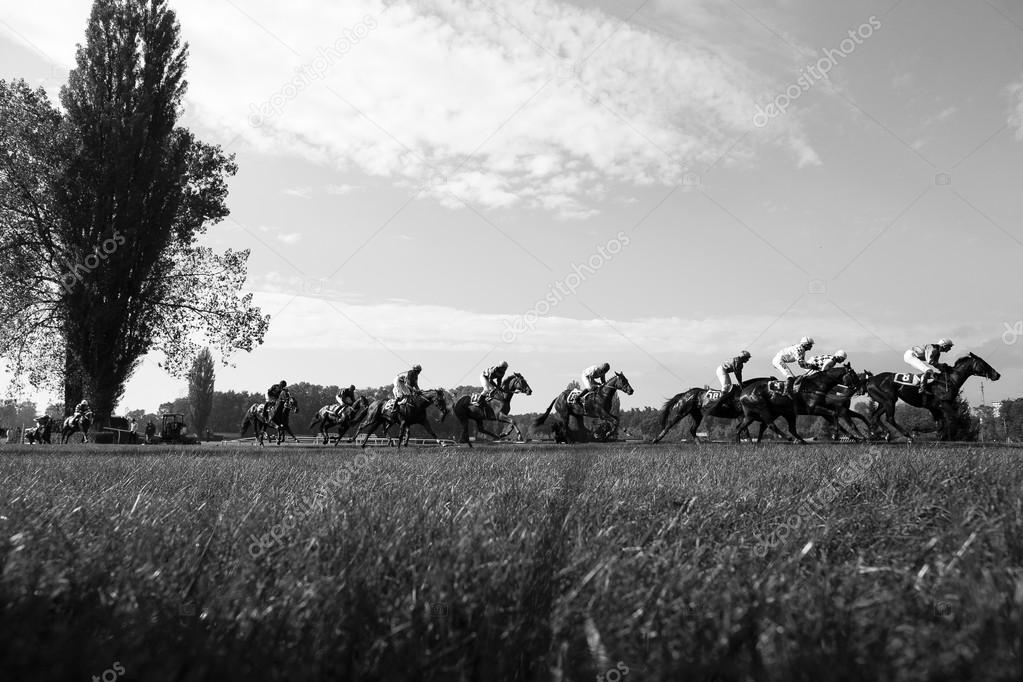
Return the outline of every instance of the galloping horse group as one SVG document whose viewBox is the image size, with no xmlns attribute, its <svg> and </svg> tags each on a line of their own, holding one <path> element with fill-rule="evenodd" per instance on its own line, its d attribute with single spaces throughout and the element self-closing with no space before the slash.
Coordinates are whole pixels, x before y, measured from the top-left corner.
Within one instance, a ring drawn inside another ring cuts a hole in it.
<svg viewBox="0 0 1023 682">
<path fill-rule="evenodd" d="M 698 441 L 697 429 L 706 416 L 737 420 L 735 431 L 736 442 L 755 423 L 759 424 L 758 444 L 768 427 L 781 437 L 805 443 L 797 428 L 797 417 L 805 415 L 826 418 L 837 431 L 856 441 L 882 436 L 890 439 L 894 431 L 911 440 L 911 434 L 895 421 L 895 404 L 899 400 L 931 412 L 942 440 L 957 438 L 956 399 L 965 381 L 973 375 L 996 381 L 1001 375 L 979 357 L 971 353 L 947 367 L 928 387 L 897 382 L 897 373 L 856 372 L 849 363 L 802 376 L 792 395 L 773 376 L 747 380 L 728 393 L 695 386 L 672 397 L 662 406 L 661 429 L 652 442 L 660 442 L 684 417 L 691 416 L 690 435 Z M 472 447 L 468 423 L 473 422 L 478 432 L 499 440 L 514 434 L 523 441 L 523 434 L 510 414 L 512 400 L 516 394 L 532 395 L 532 388 L 520 373 L 509 374 L 482 402 L 466 394 L 453 403 L 443 388 L 420 391 L 405 401 L 373 400 L 357 394 L 354 385 L 340 391 L 339 403 L 320 407 L 309 426 L 317 429 L 323 444 L 328 444 L 334 430 L 336 446 L 350 429 L 357 428 L 353 440 L 365 448 L 370 438 L 382 430 L 390 444 L 396 440 L 389 435 L 391 426 L 398 426 L 397 447 L 409 444 L 411 426 L 418 424 L 436 439 L 427 414 L 429 409 L 438 409 L 442 422 L 452 412 L 461 424 L 460 440 Z M 542 426 L 554 411 L 561 420 L 557 430 L 568 443 L 580 440 L 578 434 L 586 431 L 585 418 L 600 419 L 605 433 L 616 434 L 619 420 L 613 409 L 616 392 L 632 395 L 634 390 L 625 374 L 617 372 L 605 383 L 579 397 L 572 388 L 558 394 L 533 424 Z M 274 430 L 277 444 L 283 443 L 286 434 L 297 441 L 289 426 L 289 414 L 298 412 L 298 403 L 288 391 L 266 407 L 254 403 L 246 413 L 241 434 L 252 424 L 260 445 L 268 436 L 268 430 Z M 851 409 L 851 400 L 857 395 L 865 395 L 878 403 L 869 418 Z M 780 417 L 788 428 L 784 429 L 775 423 Z M 857 428 L 857 420 L 866 430 L 866 435 Z M 66 421 L 64 431 L 73 426 Z"/>
<path fill-rule="evenodd" d="M 692 416 L 690 435 L 698 441 L 697 430 L 703 418 L 709 416 L 731 419 L 740 418 L 735 434 L 736 442 L 753 422 L 759 422 L 760 428 L 756 441 L 760 441 L 767 427 L 782 436 L 805 442 L 796 430 L 796 417 L 802 415 L 818 416 L 828 419 L 837 430 L 856 440 L 882 435 L 889 440 L 894 427 L 902 437 L 912 440 L 912 435 L 895 421 L 895 407 L 899 398 L 911 406 L 930 410 L 941 440 L 955 440 L 958 435 L 956 416 L 958 392 L 969 377 L 978 376 L 997 382 L 1001 375 L 979 356 L 970 353 L 949 366 L 943 366 L 941 375 L 925 388 L 918 384 L 903 384 L 896 381 L 897 373 L 887 372 L 874 375 L 867 371 L 857 374 L 848 363 L 823 372 L 804 375 L 794 395 L 786 395 L 781 384 L 773 378 L 758 378 L 745 381 L 731 399 L 710 399 L 707 394 L 721 395 L 706 388 L 691 388 L 672 397 L 662 407 L 661 430 L 653 442 L 658 442 L 686 416 Z M 877 402 L 877 406 L 869 418 L 850 409 L 852 397 L 862 393 Z M 774 424 L 778 417 L 783 417 L 789 429 L 786 435 Z M 862 421 L 868 432 L 866 436 L 858 432 L 852 420 Z"/>
</svg>

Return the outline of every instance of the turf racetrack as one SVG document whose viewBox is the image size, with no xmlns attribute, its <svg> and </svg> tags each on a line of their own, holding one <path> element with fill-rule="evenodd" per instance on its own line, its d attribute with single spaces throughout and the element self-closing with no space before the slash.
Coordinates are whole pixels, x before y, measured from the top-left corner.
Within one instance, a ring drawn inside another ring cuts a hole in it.
<svg viewBox="0 0 1023 682">
<path fill-rule="evenodd" d="M 1022 679 L 1023 669 L 1023 451 L 1002 448 L 850 446 L 613 446 L 395 449 L 207 447 L 4 447 L 0 451 L 0 659 L 5 680 L 87 680 L 121 664 L 125 680 L 272 680 L 353 679 L 520 680 L 835 680 Z"/>
</svg>

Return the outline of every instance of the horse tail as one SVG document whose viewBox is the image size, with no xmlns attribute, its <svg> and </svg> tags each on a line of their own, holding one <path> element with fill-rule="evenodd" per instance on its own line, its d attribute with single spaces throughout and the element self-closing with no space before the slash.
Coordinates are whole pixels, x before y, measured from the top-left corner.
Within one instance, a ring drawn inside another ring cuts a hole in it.
<svg viewBox="0 0 1023 682">
<path fill-rule="evenodd" d="M 539 426 L 543 425 L 545 421 L 550 414 L 554 406 L 557 401 L 562 395 L 559 395 L 551 402 L 544 414 L 534 420 L 534 426 Z"/>
<path fill-rule="evenodd" d="M 666 401 L 662 407 L 661 424 L 661 428 L 664 429 L 667 425 L 671 412 L 688 393 L 688 391 L 677 394 Z"/>
<path fill-rule="evenodd" d="M 317 412 L 310 423 L 308 429 L 312 429 L 318 425 L 321 421 L 321 412 Z"/>
<path fill-rule="evenodd" d="M 240 437 L 244 436 L 245 432 L 247 431 L 248 427 L 252 420 L 251 410 L 246 412 L 245 416 L 242 423 L 240 433 Z"/>
</svg>

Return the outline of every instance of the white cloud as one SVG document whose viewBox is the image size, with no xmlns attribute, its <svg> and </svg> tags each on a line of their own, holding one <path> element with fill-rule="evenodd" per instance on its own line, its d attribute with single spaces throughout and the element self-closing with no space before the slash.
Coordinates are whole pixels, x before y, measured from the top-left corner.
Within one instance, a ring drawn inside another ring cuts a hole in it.
<svg viewBox="0 0 1023 682">
<path fill-rule="evenodd" d="M 362 189 L 360 186 L 348 184 L 339 184 L 335 185 L 328 185 L 325 189 L 325 193 L 336 196 L 345 196 Z"/>
<path fill-rule="evenodd" d="M 1015 130 L 1015 136 L 1017 140 L 1023 141 L 1023 83 L 1016 83 L 1008 87 L 1008 92 L 1011 98 L 1011 106 L 1008 121 L 1009 126 Z"/>
<path fill-rule="evenodd" d="M 293 233 L 284 233 L 278 234 L 274 237 L 279 241 L 286 244 L 291 245 L 298 243 L 302 238 L 302 234 L 295 232 Z"/>
<path fill-rule="evenodd" d="M 309 199 L 312 195 L 312 189 L 308 187 L 294 187 L 283 190 L 283 194 L 304 199 Z"/>
<path fill-rule="evenodd" d="M 688 0 L 671 36 L 619 20 L 600 11 L 547 0 L 432 0 L 384 4 L 379 0 L 353 0 L 342 5 L 313 0 L 245 2 L 244 15 L 230 3 L 183 0 L 174 3 L 190 46 L 189 113 L 226 140 L 241 134 L 253 148 L 268 154 L 295 155 L 342 170 L 359 171 L 414 189 L 438 174 L 426 190 L 449 208 L 464 207 L 461 199 L 488 207 L 522 207 L 551 211 L 564 218 L 586 217 L 599 207 L 609 183 L 638 185 L 678 183 L 687 166 L 698 172 L 732 149 L 727 163 L 749 163 L 754 140 L 778 137 L 778 128 L 764 138 L 751 122 L 758 102 L 767 100 L 777 73 L 749 56 L 754 49 L 776 55 L 788 50 L 756 25 L 721 30 L 720 11 L 712 0 Z M 44 0 L 32 6 L 11 6 L 10 21 L 60 61 L 68 63 L 86 22 L 87 3 Z M 821 163 L 794 116 L 782 128 L 781 144 L 790 148 L 799 167 Z M 250 125 L 251 115 L 267 102 L 276 104 L 257 129 Z M 320 49 L 331 47 L 340 48 L 334 57 Z M 56 28 L 48 17 L 65 17 Z M 362 36 L 350 40 L 360 25 Z"/>
<path fill-rule="evenodd" d="M 880 352 L 900 357 L 902 349 L 938 333 L 935 329 L 919 326 L 907 328 L 903 320 L 870 323 L 876 337 L 853 320 L 824 305 L 788 314 L 781 321 L 774 315 L 693 319 L 677 317 L 651 317 L 622 320 L 579 319 L 554 315 L 540 316 L 524 331 L 519 315 L 482 313 L 440 305 L 418 305 L 392 300 L 376 303 L 354 300 L 340 293 L 337 283 L 326 285 L 314 295 L 301 291 L 303 283 L 279 276 L 259 282 L 262 290 L 256 292 L 256 303 L 269 312 L 286 309 L 286 319 L 272 325 L 264 346 L 273 350 L 329 350 L 346 351 L 389 349 L 393 351 L 490 351 L 497 347 L 532 353 L 576 352 L 581 347 L 592 353 L 634 353 L 638 348 L 650 354 L 720 355 L 720 361 L 742 349 L 735 346 L 757 340 L 750 349 L 760 364 L 767 365 L 775 351 L 812 329 L 827 330 L 827 338 L 818 337 L 820 353 L 843 347 L 850 351 L 852 364 L 857 367 L 857 354 Z M 975 347 L 986 340 L 979 329 L 972 332 L 962 329 L 955 339 L 961 348 Z M 519 331 L 509 345 L 509 329 Z"/>
</svg>

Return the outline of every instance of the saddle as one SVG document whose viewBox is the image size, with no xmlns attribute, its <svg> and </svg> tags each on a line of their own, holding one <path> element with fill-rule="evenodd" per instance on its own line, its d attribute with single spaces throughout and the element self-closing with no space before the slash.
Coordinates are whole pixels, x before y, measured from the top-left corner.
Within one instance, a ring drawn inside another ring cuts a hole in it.
<svg viewBox="0 0 1023 682">
<path fill-rule="evenodd" d="M 894 373 L 894 379 L 895 383 L 902 385 L 918 387 L 921 385 L 923 374 L 901 373 Z"/>
<path fill-rule="evenodd" d="M 576 403 L 579 399 L 583 392 L 581 389 L 574 388 L 570 392 L 567 398 L 568 402 L 572 403 Z"/>
<path fill-rule="evenodd" d="M 394 411 L 397 403 L 397 399 L 391 398 L 384 403 L 383 408 L 386 411 Z"/>
</svg>

